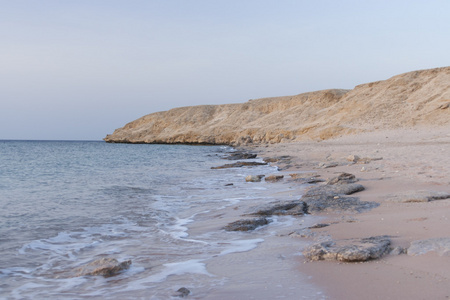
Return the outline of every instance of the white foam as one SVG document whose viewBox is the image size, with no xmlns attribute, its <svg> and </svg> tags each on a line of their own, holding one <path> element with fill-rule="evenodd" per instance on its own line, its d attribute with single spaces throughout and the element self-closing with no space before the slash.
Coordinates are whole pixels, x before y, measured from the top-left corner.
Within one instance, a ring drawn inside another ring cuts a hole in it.
<svg viewBox="0 0 450 300">
<path fill-rule="evenodd" d="M 31 250 L 48 251 L 54 254 L 64 256 L 68 255 L 71 259 L 75 259 L 72 253 L 77 253 L 82 249 L 91 247 L 99 243 L 90 239 L 81 240 L 77 240 L 72 238 L 66 233 L 60 233 L 56 237 L 48 239 L 38 240 L 33 241 L 21 247 L 18 252 L 23 255 L 27 253 L 26 252 Z"/>
<path fill-rule="evenodd" d="M 204 275 L 212 277 L 213 275 L 208 272 L 204 263 L 201 262 L 204 260 L 198 259 L 193 259 L 187 261 L 172 263 L 164 264 L 164 268 L 161 272 L 146 278 L 147 281 L 152 282 L 160 282 L 164 281 L 168 277 L 173 275 L 196 274 Z"/>
<path fill-rule="evenodd" d="M 176 218 L 176 220 L 175 224 L 169 227 L 171 229 L 170 234 L 173 237 L 177 239 L 185 238 L 185 237 L 189 236 L 187 232 L 188 228 L 187 229 L 186 225 L 193 222 L 192 218 L 188 218 L 184 219 Z"/>
<path fill-rule="evenodd" d="M 245 252 L 249 251 L 257 247 L 258 244 L 264 241 L 264 239 L 258 238 L 259 239 L 243 240 L 238 240 L 229 242 L 230 245 L 231 246 L 221 252 L 220 255 L 224 255 L 232 253 Z"/>
<path fill-rule="evenodd" d="M 186 239 L 189 235 L 187 232 L 188 228 L 186 225 L 193 222 L 193 218 L 198 214 L 195 214 L 189 218 L 179 219 L 181 218 L 175 217 L 176 220 L 174 225 L 166 226 L 168 227 L 168 231 L 161 229 L 160 230 L 162 233 L 170 236 L 175 239 L 184 241 L 188 242 L 199 243 L 207 245 L 209 245 L 210 244 L 206 242 L 201 240 L 191 239 Z M 164 225 L 162 224 L 157 224 L 160 225 Z"/>
</svg>

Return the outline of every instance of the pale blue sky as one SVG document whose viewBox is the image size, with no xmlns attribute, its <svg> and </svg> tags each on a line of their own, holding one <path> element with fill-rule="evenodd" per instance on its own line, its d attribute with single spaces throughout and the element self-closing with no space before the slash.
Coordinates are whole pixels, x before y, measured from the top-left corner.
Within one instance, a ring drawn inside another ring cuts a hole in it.
<svg viewBox="0 0 450 300">
<path fill-rule="evenodd" d="M 450 65 L 450 0 L 404 1 L 388 0 L 368 1 L 206 0 L 130 0 L 126 1 L 106 0 L 0 0 L 0 139 L 88 139 L 99 140 L 115 129 L 143 115 L 180 106 L 245 102 L 249 99 L 273 96 L 282 96 L 329 88 L 352 88 L 358 84 L 384 79 L 409 71 Z"/>
</svg>

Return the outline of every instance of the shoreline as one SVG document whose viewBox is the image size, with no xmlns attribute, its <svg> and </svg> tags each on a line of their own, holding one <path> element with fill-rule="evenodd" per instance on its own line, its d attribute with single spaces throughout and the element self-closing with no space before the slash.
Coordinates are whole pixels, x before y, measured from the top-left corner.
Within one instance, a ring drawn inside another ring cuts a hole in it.
<svg viewBox="0 0 450 300">
<path fill-rule="evenodd" d="M 446 229 L 450 224 L 450 199 L 413 203 L 400 203 L 392 201 L 393 196 L 405 192 L 425 190 L 450 193 L 450 155 L 450 127 L 416 128 L 408 130 L 390 130 L 346 136 L 331 140 L 300 142 L 244 147 L 263 157 L 290 156 L 290 162 L 278 165 L 283 173 L 314 172 L 325 180 L 344 172 L 353 174 L 366 189 L 351 196 L 358 196 L 361 201 L 373 201 L 379 203 L 379 207 L 363 213 L 324 213 L 320 214 L 330 226 L 313 230 L 317 237 L 330 236 L 335 240 L 362 238 L 373 236 L 386 235 L 390 237 L 392 248 L 407 249 L 413 241 L 435 238 L 450 238 L 450 232 Z M 415 299 L 447 299 L 450 295 L 450 261 L 446 249 L 437 249 L 422 255 L 401 254 L 397 255 L 386 254 L 379 259 L 361 263 L 345 263 L 333 261 L 308 261 L 304 256 L 298 259 L 303 263 L 299 271 L 312 277 L 312 282 L 323 289 L 331 299 L 396 299 L 404 298 Z M 370 158 L 364 163 L 355 163 L 348 161 L 349 155 L 356 155 L 362 158 Z M 338 163 L 335 167 L 323 168 L 329 163 Z M 318 238 L 304 239 L 314 244 Z"/>
</svg>

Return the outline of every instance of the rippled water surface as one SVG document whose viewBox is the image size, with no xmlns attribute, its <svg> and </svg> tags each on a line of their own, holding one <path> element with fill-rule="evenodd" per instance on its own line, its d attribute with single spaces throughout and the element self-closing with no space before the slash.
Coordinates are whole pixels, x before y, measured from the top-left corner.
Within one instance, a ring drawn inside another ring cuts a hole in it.
<svg viewBox="0 0 450 300">
<path fill-rule="evenodd" d="M 188 235 L 188 226 L 205 219 L 238 202 L 267 197 L 265 185 L 248 185 L 243 179 L 245 175 L 275 172 L 275 168 L 269 166 L 241 169 L 211 170 L 211 166 L 228 163 L 220 157 L 231 148 L 217 146 L 147 145 L 108 144 L 102 142 L 56 141 L 0 141 L 0 297 L 10 299 L 103 299 L 167 299 L 177 287 L 188 286 L 207 295 L 207 291 L 225 284 L 226 278 L 212 273 L 207 267 L 207 259 L 253 250 L 265 240 L 263 235 L 246 236 L 207 229 L 195 236 Z M 101 257 L 113 257 L 119 260 L 133 260 L 130 269 L 114 277 L 88 276 L 74 277 L 77 268 Z"/>
</svg>

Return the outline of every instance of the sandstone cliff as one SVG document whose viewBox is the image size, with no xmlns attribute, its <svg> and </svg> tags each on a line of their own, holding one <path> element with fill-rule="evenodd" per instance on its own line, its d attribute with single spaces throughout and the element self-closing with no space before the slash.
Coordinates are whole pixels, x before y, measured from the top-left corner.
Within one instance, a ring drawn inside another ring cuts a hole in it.
<svg viewBox="0 0 450 300">
<path fill-rule="evenodd" d="M 277 143 L 293 140 L 316 139 L 326 139 L 346 134 L 382 129 L 405 128 L 424 125 L 450 125 L 450 67 L 416 71 L 395 76 L 387 80 L 358 85 L 352 90 L 325 90 L 290 96 L 252 100 L 242 104 L 207 105 L 177 108 L 144 116 L 116 130 L 105 138 L 105 142 L 134 143 L 176 143 L 199 144 L 228 144 L 235 145 L 249 143 Z"/>
</svg>

